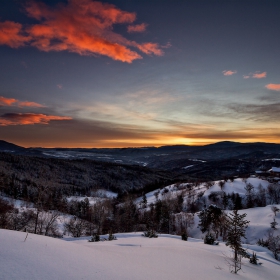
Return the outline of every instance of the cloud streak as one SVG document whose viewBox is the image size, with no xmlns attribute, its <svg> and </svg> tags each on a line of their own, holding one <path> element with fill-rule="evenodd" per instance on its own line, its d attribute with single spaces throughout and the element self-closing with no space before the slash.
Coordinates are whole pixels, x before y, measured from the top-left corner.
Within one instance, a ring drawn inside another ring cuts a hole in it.
<svg viewBox="0 0 280 280">
<path fill-rule="evenodd" d="M 50 121 L 52 121 L 71 120 L 72 118 L 71 117 L 59 116 L 47 115 L 43 114 L 25 113 L 7 113 L 0 116 L 0 126 L 22 125 L 45 124 L 49 124 Z"/>
<path fill-rule="evenodd" d="M 8 106 L 25 107 L 29 107 L 40 108 L 44 107 L 44 106 L 40 104 L 35 102 L 25 101 L 20 101 L 16 99 L 12 98 L 6 98 L 2 96 L 0 96 L 0 106 Z"/>
<path fill-rule="evenodd" d="M 280 84 L 267 84 L 265 87 L 270 90 L 279 91 L 280 91 Z"/>
<path fill-rule="evenodd" d="M 128 32 L 130 33 L 134 33 L 141 32 L 139 33 L 146 31 L 146 29 L 148 25 L 149 24 L 143 23 L 142 24 L 134 25 L 129 25 L 127 28 Z"/>
<path fill-rule="evenodd" d="M 222 72 L 224 76 L 230 76 L 235 74 L 238 72 L 235 70 L 225 70 Z"/>
<path fill-rule="evenodd" d="M 234 112 L 240 116 L 244 116 L 249 120 L 260 123 L 261 122 L 267 122 L 271 124 L 272 123 L 278 122 L 278 121 L 280 117 L 280 102 L 275 102 L 277 103 L 265 104 L 239 104 L 235 103 L 230 105 L 229 108 L 234 111 Z"/>
<path fill-rule="evenodd" d="M 135 60 L 143 57 L 130 47 L 135 48 L 146 54 L 161 56 L 163 52 L 157 43 L 148 42 L 144 43 L 139 43 L 127 39 L 113 31 L 114 24 L 129 24 L 128 30 L 131 32 L 143 32 L 146 28 L 148 24 L 131 25 L 136 19 L 136 14 L 134 13 L 123 11 L 113 5 L 90 0 L 68 0 L 68 5 L 60 4 L 52 8 L 41 2 L 30 1 L 25 8 L 28 16 L 39 21 L 39 23 L 24 27 L 18 23 L 7 21 L 0 23 L 0 44 L 9 46 L 15 48 L 30 45 L 42 51 L 67 51 L 77 53 L 81 55 L 103 55 L 119 61 L 130 63 Z"/>
<path fill-rule="evenodd" d="M 252 78 L 258 78 L 256 79 L 266 78 L 267 74 L 266 72 L 262 72 L 262 73 L 257 72 L 252 74 Z"/>
<path fill-rule="evenodd" d="M 258 71 L 254 73 L 250 73 L 247 75 L 243 75 L 243 78 L 246 79 L 252 78 L 259 79 L 266 78 L 267 76 L 267 72 L 260 72 Z"/>
</svg>

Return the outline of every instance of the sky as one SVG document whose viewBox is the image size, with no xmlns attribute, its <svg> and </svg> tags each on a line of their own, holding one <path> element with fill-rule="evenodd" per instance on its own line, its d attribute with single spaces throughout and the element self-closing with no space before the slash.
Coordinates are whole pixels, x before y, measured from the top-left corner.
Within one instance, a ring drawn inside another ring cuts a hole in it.
<svg viewBox="0 0 280 280">
<path fill-rule="evenodd" d="M 26 147 L 110 147 L 129 147 L 175 145 L 202 145 L 220 141 L 259 142 L 280 143 L 280 0 L 140 0 L 113 0 L 103 1 L 81 0 L 0 0 L 0 139 Z"/>
</svg>

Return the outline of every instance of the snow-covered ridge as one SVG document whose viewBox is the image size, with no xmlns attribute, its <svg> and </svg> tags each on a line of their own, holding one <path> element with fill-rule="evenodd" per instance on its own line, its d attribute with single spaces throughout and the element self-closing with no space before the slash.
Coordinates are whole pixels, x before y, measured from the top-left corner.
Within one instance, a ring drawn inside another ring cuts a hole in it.
<svg viewBox="0 0 280 280">
<path fill-rule="evenodd" d="M 187 242 L 181 241 L 179 237 L 165 234 L 156 239 L 145 238 L 139 233 L 116 234 L 117 240 L 109 242 L 88 243 L 86 238 L 61 240 L 48 237 L 0 229 L 1 248 L 0 253 L 0 279 L 43 280 L 64 279 L 117 280 L 176 279 L 180 280 L 187 279 L 235 279 L 239 277 L 245 279 L 279 279 L 279 264 L 267 249 L 257 246 L 248 246 L 248 253 L 255 251 L 262 265 L 257 266 L 250 264 L 248 260 L 244 260 L 243 271 L 237 276 L 229 272 L 229 268 L 225 260 L 225 256 L 230 256 L 230 249 L 221 243 L 217 246 L 204 245 L 202 241 L 190 238 Z"/>
</svg>

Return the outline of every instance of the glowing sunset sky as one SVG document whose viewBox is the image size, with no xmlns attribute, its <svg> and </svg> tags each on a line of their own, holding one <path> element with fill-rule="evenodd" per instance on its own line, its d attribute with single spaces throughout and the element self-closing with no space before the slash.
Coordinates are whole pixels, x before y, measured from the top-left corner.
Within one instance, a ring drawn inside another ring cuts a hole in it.
<svg viewBox="0 0 280 280">
<path fill-rule="evenodd" d="M 245 142 L 280 142 L 280 0 L 244 0 L 240 1 L 222 0 L 148 0 L 113 0 L 103 1 L 81 0 L 38 0 L 34 1 L 0 0 L 0 139 L 24 146 L 63 147 L 103 147 L 154 146 L 176 144 L 204 144 L 226 140 Z"/>
</svg>

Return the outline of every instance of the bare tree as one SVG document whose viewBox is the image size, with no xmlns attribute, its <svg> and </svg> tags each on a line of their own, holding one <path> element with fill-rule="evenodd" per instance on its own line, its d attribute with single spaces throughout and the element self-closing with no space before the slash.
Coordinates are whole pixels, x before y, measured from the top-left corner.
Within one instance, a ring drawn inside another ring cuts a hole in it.
<svg viewBox="0 0 280 280">
<path fill-rule="evenodd" d="M 35 222 L 34 227 L 34 233 L 36 234 L 38 230 L 37 231 L 39 220 L 39 216 L 40 214 L 43 210 L 43 204 L 44 196 L 46 193 L 48 189 L 48 187 L 38 186 L 36 184 L 37 194 L 37 199 L 35 204 L 36 210 Z"/>
<path fill-rule="evenodd" d="M 280 185 L 278 184 L 270 184 L 267 189 L 268 196 L 270 200 L 270 204 L 279 204 L 280 202 Z"/>
<path fill-rule="evenodd" d="M 60 213 L 57 211 L 43 211 L 39 213 L 37 220 L 37 234 L 49 236 L 48 235 L 56 236 L 60 236 L 59 235 L 57 228 L 57 218 L 59 217 Z"/>
<path fill-rule="evenodd" d="M 13 230 L 22 231 L 26 231 L 33 232 L 34 228 L 35 214 L 34 210 L 28 209 L 24 211 L 20 211 L 17 209 L 15 209 L 11 214 L 10 219 L 11 225 L 11 229 Z"/>
<path fill-rule="evenodd" d="M 87 226 L 87 222 L 76 217 L 72 217 L 69 222 L 64 223 L 64 229 L 65 231 L 70 233 L 73 237 L 79 237 L 85 233 Z"/>
<path fill-rule="evenodd" d="M 194 214 L 181 212 L 181 213 L 174 214 L 175 224 L 175 226 L 177 234 L 181 234 L 182 232 L 186 232 L 188 235 L 189 229 L 193 228 L 194 224 Z"/>
<path fill-rule="evenodd" d="M 6 228 L 6 229 L 10 228 L 10 216 L 14 209 L 14 206 L 5 200 L 0 197 L 0 228 Z"/>
</svg>

